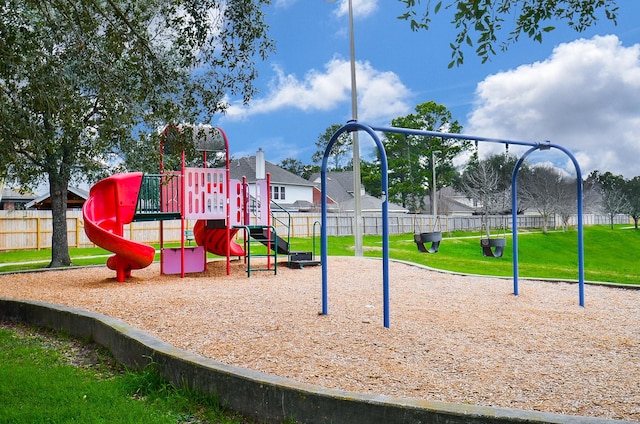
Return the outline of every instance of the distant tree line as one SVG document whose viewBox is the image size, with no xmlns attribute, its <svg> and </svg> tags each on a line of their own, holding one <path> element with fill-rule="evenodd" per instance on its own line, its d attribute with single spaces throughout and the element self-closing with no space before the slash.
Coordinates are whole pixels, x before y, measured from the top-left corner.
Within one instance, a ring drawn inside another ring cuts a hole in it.
<svg viewBox="0 0 640 424">
<path fill-rule="evenodd" d="M 480 160 L 472 142 L 445 137 L 427 137 L 389 133 L 381 138 L 387 156 L 389 189 L 388 197 L 390 201 L 401 205 L 413 213 L 435 212 L 425 210 L 428 198 L 433 209 L 436 192 L 447 186 L 466 195 L 477 207 L 475 213 L 484 217 L 497 214 L 511 214 L 512 201 L 511 186 L 512 172 L 519 158 L 507 151 Z M 576 179 L 551 166 L 530 164 L 526 160 L 519 170 L 517 184 L 518 214 L 532 209 L 545 218 L 560 216 L 564 229 L 568 226 L 570 218 L 577 213 L 577 190 Z M 583 183 L 584 205 L 585 210 L 599 211 L 608 215 L 613 229 L 614 216 L 626 213 L 633 218 L 637 229 L 640 216 L 640 176 L 628 180 L 621 176 L 606 172 L 593 171 Z M 447 133 L 461 133 L 462 127 L 444 106 L 431 101 L 416 106 L 415 113 L 393 119 L 391 126 Z M 334 133 L 340 128 L 341 124 L 332 124 L 316 140 L 317 150 L 312 157 L 313 164 L 304 164 L 297 159 L 287 158 L 281 162 L 280 166 L 307 179 L 319 171 L 326 147 Z M 351 171 L 353 165 L 350 133 L 343 133 L 333 146 L 328 158 L 328 168 L 332 171 Z M 379 197 L 382 191 L 378 152 L 374 160 L 361 160 L 362 184 L 368 194 Z M 453 159 L 464 153 L 471 154 L 469 159 L 463 167 L 454 166 Z M 487 224 L 486 231 L 491 232 Z"/>
</svg>

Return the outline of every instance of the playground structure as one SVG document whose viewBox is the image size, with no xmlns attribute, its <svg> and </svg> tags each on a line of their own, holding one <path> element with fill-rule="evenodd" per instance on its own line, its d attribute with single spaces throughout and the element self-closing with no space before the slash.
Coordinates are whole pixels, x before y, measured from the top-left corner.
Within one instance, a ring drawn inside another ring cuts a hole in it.
<svg viewBox="0 0 640 424">
<path fill-rule="evenodd" d="M 138 221 L 160 221 L 160 262 L 161 274 L 180 274 L 183 278 L 185 273 L 205 271 L 207 264 L 207 252 L 226 257 L 226 270 L 229 275 L 231 257 L 244 257 L 248 277 L 252 271 L 263 270 L 277 272 L 278 254 L 288 254 L 290 265 L 319 264 L 303 252 L 289 252 L 289 242 L 279 237 L 271 223 L 270 176 L 256 181 L 255 192 L 251 193 L 245 178 L 241 181 L 230 179 L 228 138 L 221 129 L 207 126 L 195 127 L 193 141 L 195 150 L 203 154 L 203 168 L 185 167 L 185 154 L 184 137 L 177 126 L 168 125 L 162 134 L 160 146 L 160 174 L 144 174 L 140 172 L 116 174 L 99 181 L 91 188 L 89 197 L 82 208 L 86 234 L 93 243 L 115 254 L 107 260 L 107 266 L 116 272 L 116 281 L 121 282 L 131 276 L 131 271 L 149 266 L 153 261 L 156 253 L 153 246 L 124 238 L 124 225 Z M 181 220 L 181 248 L 164 248 L 163 225 L 164 220 Z M 164 171 L 164 152 L 170 146 L 172 151 L 181 150 L 181 169 L 177 171 Z M 212 152 L 225 154 L 225 168 L 206 168 L 206 154 Z M 252 266 L 251 257 L 266 257 L 266 268 Z M 266 246 L 266 252 L 262 249 L 250 251 L 254 241 Z M 243 246 L 234 240 L 241 229 L 244 237 Z M 196 246 L 185 246 L 186 236 L 195 241 Z M 187 230 L 187 220 L 196 220 L 192 230 Z"/>
<path fill-rule="evenodd" d="M 388 194 L 388 167 L 386 153 L 378 133 L 393 133 L 422 136 L 496 143 L 507 145 L 529 146 L 528 150 L 521 156 L 514 167 L 511 186 L 512 194 L 513 284 L 513 293 L 516 297 L 519 293 L 518 282 L 518 244 L 517 233 L 518 229 L 517 218 L 517 173 L 527 157 L 536 150 L 543 150 L 558 149 L 569 157 L 575 167 L 577 184 L 576 195 L 577 199 L 578 269 L 579 305 L 584 307 L 584 259 L 582 173 L 576 158 L 566 148 L 548 141 L 540 142 L 519 141 L 451 133 L 392 127 L 375 127 L 350 120 L 333 134 L 325 150 L 321 167 L 321 253 L 322 275 L 322 315 L 328 315 L 328 268 L 327 259 L 328 253 L 327 230 L 327 203 L 326 199 L 327 187 L 327 163 L 333 146 L 343 132 L 364 131 L 372 138 L 378 150 L 381 171 L 382 213 L 382 244 L 383 322 L 384 327 L 388 328 L 390 324 L 389 277 L 389 245 Z M 486 242 L 488 250 L 492 256 L 502 255 L 502 250 L 496 251 L 499 246 L 491 246 L 491 242 Z M 504 242 L 501 249 L 506 245 L 506 239 L 493 239 L 487 238 L 486 240 L 499 240 L 498 244 Z"/>
</svg>

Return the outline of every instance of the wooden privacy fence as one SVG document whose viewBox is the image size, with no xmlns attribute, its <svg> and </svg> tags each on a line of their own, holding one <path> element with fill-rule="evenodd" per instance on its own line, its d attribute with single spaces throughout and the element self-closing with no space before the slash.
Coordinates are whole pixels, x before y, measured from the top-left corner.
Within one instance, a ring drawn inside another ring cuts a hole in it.
<svg viewBox="0 0 640 424">
<path fill-rule="evenodd" d="M 52 220 L 50 211 L 0 211 L 0 251 L 51 248 Z M 389 214 L 389 234 L 397 234 L 419 232 L 428 232 L 434 229 L 446 232 L 460 230 L 481 232 L 483 225 L 482 216 L 440 216 L 437 222 L 435 217 L 430 215 L 398 214 Z M 320 236 L 320 224 L 321 217 L 319 213 L 297 213 L 291 215 L 291 237 L 310 237 L 315 233 L 316 237 Z M 161 221 L 131 223 L 125 226 L 125 237 L 147 244 L 159 243 Z M 87 237 L 84 231 L 84 224 L 81 211 L 67 211 L 67 234 L 69 247 L 90 247 L 95 246 Z M 354 215 L 346 212 L 327 215 L 327 234 L 334 236 L 347 236 L 353 234 Z M 362 217 L 364 234 L 369 235 L 382 234 L 382 218 L 380 213 L 365 213 Z M 166 243 L 179 242 L 181 238 L 181 226 L 179 220 L 162 221 L 164 239 Z M 511 227 L 511 216 L 489 216 L 491 232 L 502 231 L 510 232 Z M 542 228 L 542 218 L 539 216 L 518 216 L 518 228 Z M 609 217 L 605 215 L 588 214 L 583 217 L 583 225 L 609 225 Z M 288 216 L 274 214 L 280 219 L 275 221 L 276 230 L 280 236 L 286 237 Z M 614 222 L 618 224 L 630 224 L 628 215 L 616 215 Z M 561 227 L 559 219 L 551 219 L 548 223 L 549 228 Z M 195 221 L 187 221 L 186 228 L 192 229 Z M 568 223 L 575 226 L 576 216 Z"/>
<path fill-rule="evenodd" d="M 28 250 L 50 248 L 53 229 L 51 211 L 0 211 L 0 251 L 13 250 Z M 67 234 L 69 247 L 91 247 L 95 246 L 87 237 L 84 230 L 84 223 L 81 211 L 67 211 Z M 160 222 L 137 222 L 125 226 L 125 237 L 134 240 L 149 244 L 159 243 L 160 229 Z M 164 242 L 180 242 L 181 232 L 180 220 L 163 221 Z M 191 222 L 188 228 L 192 228 Z"/>
</svg>

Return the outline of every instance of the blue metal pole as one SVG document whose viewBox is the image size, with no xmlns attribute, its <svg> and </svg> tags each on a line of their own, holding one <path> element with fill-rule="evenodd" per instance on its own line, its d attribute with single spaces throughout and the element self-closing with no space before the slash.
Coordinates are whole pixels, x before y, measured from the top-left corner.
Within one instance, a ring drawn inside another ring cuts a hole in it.
<svg viewBox="0 0 640 424">
<path fill-rule="evenodd" d="M 384 147 L 375 132 L 371 131 L 370 134 L 378 146 L 380 156 L 382 177 L 382 191 L 384 198 L 382 205 L 382 217 L 383 231 L 382 235 L 383 259 L 383 323 L 385 328 L 390 328 L 390 300 L 389 277 L 389 231 L 388 208 L 388 166 L 386 154 Z"/>
<path fill-rule="evenodd" d="M 579 303 L 583 308 L 585 305 L 585 298 L 584 263 L 584 246 L 583 223 L 583 182 L 581 169 L 576 159 L 572 153 L 562 146 L 553 144 L 552 146 L 562 151 L 570 158 L 574 165 L 576 172 L 577 188 L 576 192 L 577 196 L 577 219 L 578 229 L 578 272 L 579 294 Z"/>
<path fill-rule="evenodd" d="M 528 155 L 539 148 L 538 146 L 534 146 L 523 154 L 514 167 L 512 175 L 512 234 L 513 256 L 513 279 L 514 295 L 519 296 L 519 273 L 518 240 L 517 208 L 517 179 L 518 171 Z"/>
<path fill-rule="evenodd" d="M 324 153 L 321 169 L 321 256 L 322 278 L 322 315 L 328 315 L 328 249 L 327 226 L 326 179 L 326 170 L 328 157 L 332 147 L 340 134 L 344 132 L 342 128 L 337 131 L 331 139 Z"/>
</svg>

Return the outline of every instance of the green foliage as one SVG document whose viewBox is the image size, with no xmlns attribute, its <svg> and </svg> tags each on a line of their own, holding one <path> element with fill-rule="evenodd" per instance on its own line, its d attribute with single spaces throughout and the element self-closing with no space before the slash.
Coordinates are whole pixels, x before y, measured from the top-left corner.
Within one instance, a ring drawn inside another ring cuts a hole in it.
<svg viewBox="0 0 640 424">
<path fill-rule="evenodd" d="M 387 157 L 389 173 L 389 200 L 402 205 L 415 212 L 425 211 L 425 195 L 436 193 L 433 178 L 433 168 L 435 160 L 437 178 L 436 184 L 438 188 L 448 185 L 454 180 L 457 173 L 452 163 L 453 158 L 471 147 L 471 143 L 443 137 L 428 137 L 390 133 L 386 133 L 383 142 Z M 393 119 L 391 125 L 395 127 L 449 133 L 460 133 L 462 128 L 458 121 L 453 119 L 450 111 L 444 106 L 432 101 L 416 105 L 415 113 Z"/>
<path fill-rule="evenodd" d="M 633 218 L 636 230 L 638 227 L 638 222 L 640 219 L 640 175 L 626 181 L 624 189 L 625 195 L 628 202 L 628 208 L 627 213 Z"/>
<path fill-rule="evenodd" d="M 261 8 L 270 0 L 245 1 L 195 0 L 117 0 L 102 2 L 43 0 L 7 0 L 1 7 L 0 22 L 0 135 L 0 178 L 9 172 L 26 188 L 48 179 L 52 198 L 53 232 L 52 266 L 69 265 L 66 229 L 66 193 L 70 180 L 86 178 L 93 181 L 129 153 L 140 153 L 134 157 L 141 164 L 152 162 L 141 153 L 156 154 L 157 149 L 147 150 L 148 144 L 131 141 L 134 129 L 145 127 L 145 134 L 169 122 L 190 122 L 207 120 L 225 108 L 224 97 L 229 94 L 240 94 L 246 102 L 254 93 L 255 57 L 264 59 L 273 48 Z"/>
<path fill-rule="evenodd" d="M 464 59 L 464 51 L 465 47 L 474 48 L 476 55 L 480 57 L 483 63 L 496 53 L 496 47 L 504 51 L 523 35 L 537 42 L 542 42 L 544 33 L 554 31 L 556 22 L 562 22 L 579 33 L 594 25 L 603 17 L 616 23 L 618 8 L 616 0 L 496 0 L 453 0 L 444 4 L 441 0 L 433 3 L 429 0 L 398 0 L 406 5 L 406 12 L 397 17 L 409 22 L 412 31 L 428 30 L 434 15 L 447 12 L 458 32 L 454 41 L 450 45 L 452 52 L 452 60 L 448 67 L 463 65 Z M 418 10 L 423 2 L 422 11 Z"/>
<path fill-rule="evenodd" d="M 305 179 L 309 179 L 313 173 L 320 172 L 320 167 L 316 165 L 307 165 L 303 164 L 300 160 L 292 158 L 284 158 L 279 165 L 282 168 L 296 175 L 300 176 Z"/>
<path fill-rule="evenodd" d="M 622 175 L 615 175 L 610 172 L 601 173 L 596 170 L 591 173 L 587 179 L 587 184 L 592 186 L 601 193 L 600 206 L 603 211 L 609 215 L 611 229 L 614 229 L 614 219 L 615 215 L 623 213 L 628 213 L 632 208 L 630 201 L 626 194 L 635 195 L 629 189 L 633 187 L 632 183 L 627 182 Z"/>
<path fill-rule="evenodd" d="M 352 134 L 348 132 L 343 132 L 334 143 L 327 159 L 327 168 L 335 171 L 343 171 L 352 169 Z M 324 133 L 320 134 L 315 144 L 318 149 L 312 156 L 313 163 L 321 166 L 326 149 L 332 137 L 342 126 L 341 124 L 333 124 L 326 129 Z"/>
</svg>

